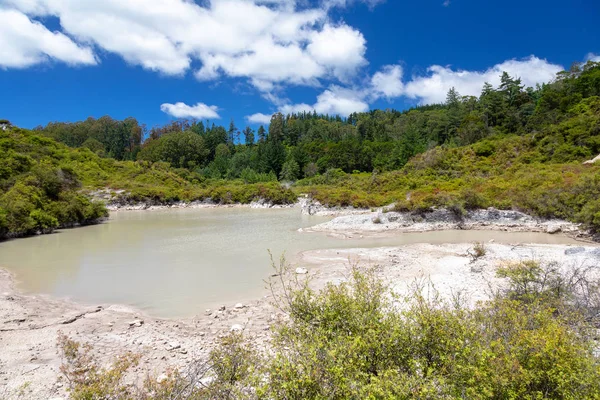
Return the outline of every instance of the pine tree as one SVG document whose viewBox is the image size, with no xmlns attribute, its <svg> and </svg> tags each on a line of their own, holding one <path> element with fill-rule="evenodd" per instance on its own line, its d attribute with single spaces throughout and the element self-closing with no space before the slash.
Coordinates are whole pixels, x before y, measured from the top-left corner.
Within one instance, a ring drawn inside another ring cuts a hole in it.
<svg viewBox="0 0 600 400">
<path fill-rule="evenodd" d="M 235 143 L 235 139 L 238 133 L 238 130 L 234 123 L 233 118 L 230 122 L 230 123 L 228 131 L 228 142 L 230 145 L 234 145 Z"/>
<path fill-rule="evenodd" d="M 247 146 L 251 146 L 254 144 L 255 140 L 254 132 L 248 125 L 244 130 L 243 132 L 244 134 L 245 143 Z"/>
<path fill-rule="evenodd" d="M 264 143 L 266 139 L 266 131 L 264 127 L 264 126 L 261 125 L 258 129 L 257 133 L 259 142 L 262 143 Z"/>
<path fill-rule="evenodd" d="M 284 116 L 279 112 L 274 114 L 271 118 L 269 129 L 269 140 L 275 142 L 281 142 L 283 138 L 284 130 Z"/>
</svg>

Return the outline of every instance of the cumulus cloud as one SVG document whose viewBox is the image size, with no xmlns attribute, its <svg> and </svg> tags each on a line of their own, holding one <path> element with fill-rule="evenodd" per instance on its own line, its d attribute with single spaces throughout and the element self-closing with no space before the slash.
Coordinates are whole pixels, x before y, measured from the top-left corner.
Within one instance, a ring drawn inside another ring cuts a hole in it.
<svg viewBox="0 0 600 400">
<path fill-rule="evenodd" d="M 25 68 L 49 60 L 55 60 L 74 65 L 95 65 L 96 61 L 93 51 L 88 47 L 81 47 L 62 33 L 50 31 L 40 23 L 31 20 L 24 14 L 16 10 L 0 9 L 0 56 L 0 67 L 7 68 Z"/>
<path fill-rule="evenodd" d="M 220 118 L 217 106 L 209 106 L 203 103 L 198 103 L 194 106 L 190 106 L 182 102 L 178 102 L 174 104 L 166 103 L 161 105 L 160 110 L 176 118 L 216 119 Z"/>
<path fill-rule="evenodd" d="M 548 61 L 532 56 L 522 60 L 508 60 L 482 71 L 453 70 L 449 67 L 434 65 L 428 68 L 428 73 L 423 76 L 413 76 L 407 80 L 403 80 L 403 68 L 399 65 L 390 65 L 384 66 L 372 76 L 365 90 L 355 90 L 333 85 L 328 89 L 319 94 L 315 103 L 311 105 L 305 103 L 280 105 L 278 110 L 285 114 L 305 111 L 346 116 L 354 112 L 360 112 L 369 110 L 368 102 L 383 98 L 390 100 L 400 97 L 416 99 L 423 104 L 443 103 L 450 88 L 455 87 L 461 95 L 468 95 L 479 96 L 484 83 L 489 82 L 497 88 L 500 84 L 500 76 L 504 70 L 514 77 L 520 77 L 524 86 L 531 86 L 552 81 L 558 72 L 562 71 L 563 67 L 548 62 Z M 258 121 L 261 116 L 267 117 L 263 114 L 256 114 L 246 118 L 251 122 Z M 593 59 L 596 55 L 589 55 L 587 59 Z"/>
<path fill-rule="evenodd" d="M 397 65 L 387 65 L 382 68 L 382 70 L 375 73 L 371 79 L 371 84 L 374 97 L 385 97 L 389 99 L 401 96 L 404 92 L 404 83 L 402 82 L 403 70 L 401 66 Z"/>
<path fill-rule="evenodd" d="M 354 112 L 359 112 L 368 111 L 369 105 L 365 102 L 363 93 L 358 91 L 344 88 L 334 85 L 317 96 L 317 102 L 311 105 L 305 103 L 295 104 L 290 104 L 280 107 L 280 111 L 285 114 L 291 113 L 308 112 L 315 111 L 320 114 L 337 114 L 346 116 Z"/>
<path fill-rule="evenodd" d="M 312 32 L 310 38 L 310 43 L 307 48 L 308 52 L 317 63 L 328 66 L 334 75 L 342 80 L 347 77 L 352 75 L 356 68 L 366 64 L 364 56 L 366 49 L 366 41 L 364 37 L 361 33 L 346 25 L 336 27 L 326 24 L 322 30 Z"/>
<path fill-rule="evenodd" d="M 424 104 L 440 103 L 444 102 L 449 89 L 453 87 L 462 95 L 479 96 L 485 81 L 497 87 L 500 83 L 500 77 L 503 71 L 514 77 L 520 77 L 524 86 L 534 86 L 539 83 L 545 83 L 553 80 L 558 72 L 563 70 L 562 66 L 550 63 L 546 60 L 532 56 L 522 60 L 508 60 L 482 71 L 453 70 L 452 68 L 433 65 L 427 69 L 428 74 L 421 76 L 414 76 L 403 83 L 402 78 L 402 70 L 400 66 L 387 66 L 375 74 L 371 80 L 372 93 L 375 98 L 380 97 L 393 98 L 403 96 L 418 100 Z"/>
<path fill-rule="evenodd" d="M 348 25 L 333 26 L 328 22 L 328 8 L 323 5 L 319 7 L 297 7 L 301 0 L 213 0 L 202 6 L 191 0 L 139 0 L 133 1 L 111 0 L 2 0 L 6 7 L 11 7 L 12 11 L 31 17 L 58 17 L 62 31 L 52 35 L 69 41 L 71 46 L 86 52 L 88 59 L 92 56 L 89 46 L 121 56 L 128 63 L 169 75 L 180 75 L 190 71 L 195 60 L 202 66 L 194 73 L 199 80 L 216 80 L 223 76 L 245 78 L 261 92 L 268 92 L 278 84 L 318 85 L 320 79 L 345 79 L 354 74 L 365 64 L 366 41 L 361 33 Z M 43 62 L 42 58 L 29 57 L 28 65 Z M 28 50 L 19 41 L 13 46 L 23 53 Z M 0 31 L 3 40 L 7 41 L 13 36 Z M 82 49 L 65 34 L 86 46 Z M 38 28 L 46 29 L 39 23 Z"/>
<path fill-rule="evenodd" d="M 249 123 L 256 124 L 269 124 L 272 116 L 272 114 L 271 114 L 256 113 L 245 117 L 247 118 L 246 119 Z"/>
</svg>

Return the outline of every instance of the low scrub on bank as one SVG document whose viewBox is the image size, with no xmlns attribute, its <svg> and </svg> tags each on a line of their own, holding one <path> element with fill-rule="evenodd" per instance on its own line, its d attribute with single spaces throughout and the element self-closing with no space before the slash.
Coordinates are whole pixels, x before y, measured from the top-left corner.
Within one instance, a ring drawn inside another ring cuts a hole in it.
<svg viewBox="0 0 600 400">
<path fill-rule="evenodd" d="M 99 190 L 113 189 L 116 201 L 168 203 L 178 201 L 211 200 L 218 203 L 249 203 L 260 198 L 275 204 L 288 204 L 297 201 L 294 193 L 269 177 L 247 174 L 250 184 L 241 179 L 233 181 L 209 179 L 187 169 L 174 169 L 166 162 L 130 161 L 118 161 L 114 159 L 100 157 L 87 148 L 73 149 L 32 131 L 16 128 L 0 130 L 0 239 L 50 232 L 57 228 L 94 223 L 107 216 L 107 211 L 103 203 L 93 200 L 93 193 Z"/>
<path fill-rule="evenodd" d="M 289 317 L 274 324 L 272 347 L 266 354 L 261 354 L 238 333 L 227 336 L 206 361 L 192 364 L 188 370 L 171 373 L 159 382 L 150 377 L 142 389 L 122 384 L 123 367 L 137 361 L 132 355 L 125 364 L 120 358 L 113 368 L 101 371 L 81 347 L 68 339 L 61 338 L 61 348 L 67 360 L 62 370 L 71 386 L 73 399 L 111 398 L 120 399 L 463 399 L 600 399 L 600 361 L 597 338 L 600 306 L 599 286 L 587 270 L 579 268 L 565 272 L 558 266 L 525 262 L 502 267 L 497 273 L 507 280 L 505 288 L 496 292 L 490 299 L 473 308 L 464 307 L 459 300 L 448 303 L 440 299 L 431 285 L 416 283 L 412 294 L 404 299 L 394 295 L 376 275 L 376 270 L 353 268 L 347 282 L 336 285 L 331 284 L 317 292 L 310 289 L 306 281 L 287 279 L 289 270 L 284 263 L 277 270 L 280 281 L 273 284 L 276 303 Z"/>
<path fill-rule="evenodd" d="M 103 205 L 92 201 L 80 193 L 81 182 L 73 165 L 67 162 L 69 154 L 76 153 L 50 139 L 35 135 L 20 129 L 0 130 L 0 239 L 49 232 L 60 226 L 70 226 L 93 223 L 107 216 L 107 212 Z"/>
</svg>

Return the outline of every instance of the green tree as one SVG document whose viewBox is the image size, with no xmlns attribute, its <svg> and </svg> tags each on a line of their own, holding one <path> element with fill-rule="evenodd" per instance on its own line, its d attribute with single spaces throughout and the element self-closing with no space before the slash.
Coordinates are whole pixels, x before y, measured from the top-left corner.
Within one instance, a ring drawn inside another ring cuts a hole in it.
<svg viewBox="0 0 600 400">
<path fill-rule="evenodd" d="M 257 132 L 259 142 L 261 143 L 265 142 L 266 138 L 266 131 L 264 127 L 265 126 L 260 125 Z"/>
<path fill-rule="evenodd" d="M 248 126 L 244 129 L 244 131 L 243 132 L 246 146 L 250 146 L 254 145 L 255 141 L 254 131 Z"/>
<path fill-rule="evenodd" d="M 277 143 L 282 141 L 284 134 L 284 117 L 280 112 L 276 112 L 271 118 L 269 129 L 269 140 Z"/>
<path fill-rule="evenodd" d="M 300 168 L 297 162 L 293 158 L 289 158 L 283 165 L 280 174 L 280 180 L 285 181 L 295 181 L 299 176 Z"/>
</svg>

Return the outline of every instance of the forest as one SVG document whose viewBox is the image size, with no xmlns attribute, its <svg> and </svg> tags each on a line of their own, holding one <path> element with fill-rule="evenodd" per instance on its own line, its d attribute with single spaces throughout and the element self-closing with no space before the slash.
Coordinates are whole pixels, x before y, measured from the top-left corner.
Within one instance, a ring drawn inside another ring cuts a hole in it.
<svg viewBox="0 0 600 400">
<path fill-rule="evenodd" d="M 121 121 L 106 117 L 76 122 L 53 122 L 30 131 L 13 127 L 0 132 L 0 236 L 21 235 L 96 220 L 104 215 L 103 207 L 84 196 L 98 189 L 124 190 L 123 201 L 171 202 L 210 199 L 220 203 L 247 202 L 260 198 L 276 203 L 291 203 L 303 192 L 327 205 L 374 207 L 395 203 L 400 210 L 425 212 L 433 207 L 451 207 L 460 213 L 468 209 L 486 207 L 521 210 L 540 217 L 557 217 L 583 223 L 593 230 L 600 228 L 600 181 L 596 164 L 582 164 L 600 153 L 600 63 L 588 62 L 559 73 L 554 81 L 534 88 L 524 86 L 519 78 L 503 73 L 498 88 L 485 83 L 479 97 L 461 95 L 453 88 L 447 94 L 446 103 L 418 106 L 405 111 L 378 110 L 341 117 L 311 113 L 284 115 L 275 112 L 268 127 L 238 129 L 233 120 L 227 127 L 204 121 L 176 120 L 164 126 L 147 127 L 131 117 Z"/>
</svg>

